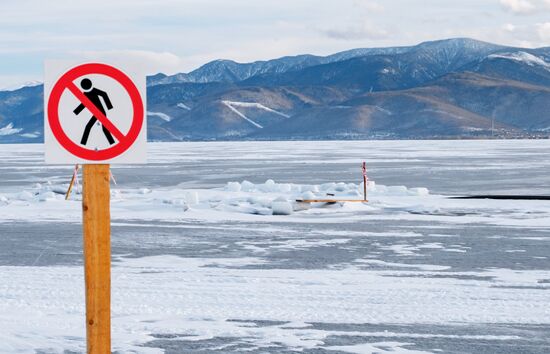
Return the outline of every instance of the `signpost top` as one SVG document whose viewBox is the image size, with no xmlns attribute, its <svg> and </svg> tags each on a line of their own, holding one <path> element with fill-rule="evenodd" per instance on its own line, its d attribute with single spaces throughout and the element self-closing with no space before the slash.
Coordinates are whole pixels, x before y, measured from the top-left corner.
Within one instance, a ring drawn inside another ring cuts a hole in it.
<svg viewBox="0 0 550 354">
<path fill-rule="evenodd" d="M 145 75 L 136 75 L 134 70 L 131 75 L 116 67 L 102 63 L 83 63 L 71 66 L 60 62 L 47 62 L 44 90 L 45 110 L 45 129 L 46 163 L 146 163 Z"/>
</svg>

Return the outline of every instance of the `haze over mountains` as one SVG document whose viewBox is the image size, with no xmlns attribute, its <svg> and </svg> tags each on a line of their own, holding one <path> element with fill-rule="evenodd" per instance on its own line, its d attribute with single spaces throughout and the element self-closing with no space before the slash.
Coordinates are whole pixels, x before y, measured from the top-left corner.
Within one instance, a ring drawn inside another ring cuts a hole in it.
<svg viewBox="0 0 550 354">
<path fill-rule="evenodd" d="M 285 139 L 368 139 L 463 138 L 491 136 L 509 137 L 550 136 L 550 47 L 532 49 L 508 47 L 462 38 L 423 43 L 416 46 L 351 50 L 327 56 L 302 55 L 243 64 L 228 60 L 215 60 L 193 71 L 169 76 L 162 74 L 147 77 L 148 137 L 153 141 Z M 43 142 L 43 86 L 38 85 L 11 91 L 0 91 L 0 142 Z"/>
</svg>

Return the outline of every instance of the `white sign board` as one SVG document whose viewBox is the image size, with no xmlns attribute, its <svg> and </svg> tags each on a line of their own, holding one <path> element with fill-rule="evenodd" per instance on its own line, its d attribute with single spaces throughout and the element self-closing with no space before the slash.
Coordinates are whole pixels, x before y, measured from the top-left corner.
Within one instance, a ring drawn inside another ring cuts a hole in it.
<svg viewBox="0 0 550 354">
<path fill-rule="evenodd" d="M 102 63 L 94 62 L 81 63 L 76 65 L 58 61 L 47 61 L 45 67 L 44 97 L 45 155 L 46 163 L 55 164 L 71 164 L 82 163 L 86 164 L 115 163 L 146 163 L 146 90 L 145 75 L 134 69 L 117 67 Z"/>
</svg>

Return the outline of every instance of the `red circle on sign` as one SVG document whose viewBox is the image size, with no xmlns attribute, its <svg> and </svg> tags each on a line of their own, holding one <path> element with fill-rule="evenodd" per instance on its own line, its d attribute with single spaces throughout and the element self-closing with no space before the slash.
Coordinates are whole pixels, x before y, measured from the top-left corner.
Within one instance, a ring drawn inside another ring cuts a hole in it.
<svg viewBox="0 0 550 354">
<path fill-rule="evenodd" d="M 144 114 L 143 103 L 139 90 L 128 76 L 118 69 L 106 64 L 96 63 L 83 64 L 71 69 L 61 76 L 52 89 L 50 95 L 47 109 L 48 115 L 48 121 L 53 134 L 57 140 L 67 151 L 80 158 L 95 161 L 108 160 L 117 157 L 129 149 L 140 134 L 143 123 Z M 104 150 L 95 150 L 84 148 L 71 140 L 64 131 L 60 123 L 58 110 L 61 97 L 63 93 L 73 81 L 83 76 L 92 74 L 99 74 L 107 76 L 115 80 L 122 85 L 130 97 L 133 109 L 132 123 L 129 130 L 117 144 Z"/>
</svg>

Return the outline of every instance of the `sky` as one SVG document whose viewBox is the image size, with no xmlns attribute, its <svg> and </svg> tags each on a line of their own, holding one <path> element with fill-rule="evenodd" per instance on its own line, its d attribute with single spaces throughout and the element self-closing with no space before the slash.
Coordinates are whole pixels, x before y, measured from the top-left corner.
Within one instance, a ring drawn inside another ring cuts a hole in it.
<svg viewBox="0 0 550 354">
<path fill-rule="evenodd" d="M 231 59 L 241 63 L 307 53 L 325 55 L 353 48 L 410 45 L 425 41 L 456 37 L 469 37 L 494 43 L 525 47 L 550 46 L 550 0 L 92 0 L 20 0 L 14 1 L 0 0 L 0 88 L 7 88 L 29 81 L 43 81 L 43 60 L 52 59 L 118 61 L 122 58 L 129 63 L 142 65 L 148 74 L 188 72 L 214 59 Z"/>
</svg>

